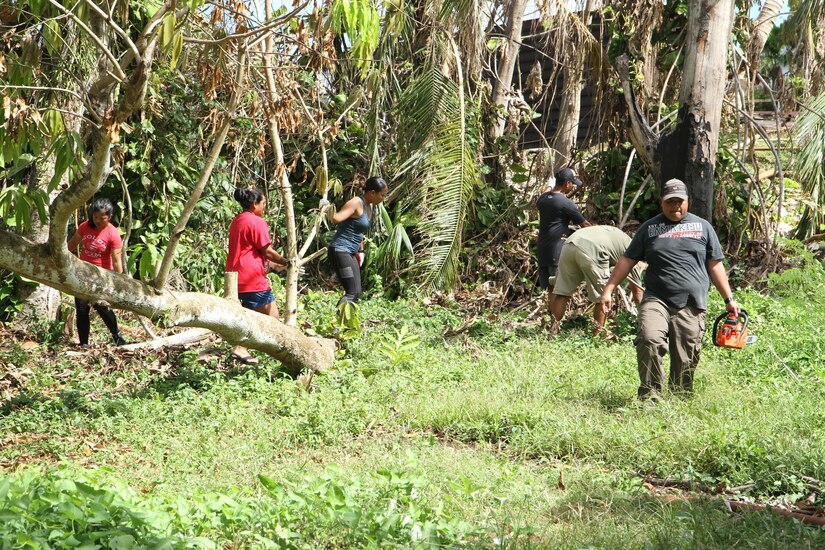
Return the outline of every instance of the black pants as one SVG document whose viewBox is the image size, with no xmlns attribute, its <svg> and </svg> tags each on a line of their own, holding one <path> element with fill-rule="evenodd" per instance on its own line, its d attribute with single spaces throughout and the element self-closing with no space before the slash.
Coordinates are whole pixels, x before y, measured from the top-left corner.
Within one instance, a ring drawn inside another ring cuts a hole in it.
<svg viewBox="0 0 825 550">
<path fill-rule="evenodd" d="M 339 301 L 338 305 L 345 302 L 357 302 L 362 293 L 360 268 L 356 259 L 355 255 L 329 246 L 328 255 L 331 265 L 335 271 L 344 288 L 345 293 Z"/>
<path fill-rule="evenodd" d="M 554 286 L 558 268 L 558 263 L 554 266 L 539 266 L 538 271 L 538 285 L 543 291 Z"/>
<path fill-rule="evenodd" d="M 79 298 L 75 298 L 76 312 L 76 320 L 79 342 L 82 346 L 88 344 L 90 329 L 90 311 L 91 307 L 88 302 Z M 115 314 L 110 308 L 100 305 L 94 305 L 93 307 L 99 314 L 112 335 L 116 343 L 119 336 L 117 320 Z"/>
</svg>

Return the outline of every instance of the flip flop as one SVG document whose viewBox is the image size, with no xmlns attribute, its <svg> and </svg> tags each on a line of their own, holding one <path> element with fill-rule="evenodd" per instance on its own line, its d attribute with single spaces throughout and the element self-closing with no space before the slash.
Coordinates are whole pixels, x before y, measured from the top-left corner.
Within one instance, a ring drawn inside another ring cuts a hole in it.
<svg viewBox="0 0 825 550">
<path fill-rule="evenodd" d="M 231 360 L 247 365 L 256 365 L 259 363 L 258 359 L 253 356 L 249 355 L 245 356 L 240 356 L 236 354 L 231 354 L 230 357 Z"/>
</svg>

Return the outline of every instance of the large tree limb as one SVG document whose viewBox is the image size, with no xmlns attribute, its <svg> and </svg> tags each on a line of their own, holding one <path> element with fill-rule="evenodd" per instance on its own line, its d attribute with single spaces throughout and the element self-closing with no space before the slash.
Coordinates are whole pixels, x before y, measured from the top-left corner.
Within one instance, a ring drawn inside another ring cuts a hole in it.
<svg viewBox="0 0 825 550">
<path fill-rule="evenodd" d="M 111 152 L 111 135 L 106 132 L 101 132 L 101 139 L 97 144 L 84 170 L 84 176 L 74 183 L 57 197 L 50 206 L 50 219 L 49 236 L 47 242 L 51 255 L 60 267 L 66 268 L 70 254 L 66 246 L 68 234 L 68 218 L 83 205 L 100 187 L 110 172 Z"/>
<path fill-rule="evenodd" d="M 334 357 L 334 344 L 332 340 L 311 338 L 271 317 L 243 308 L 239 303 L 203 293 L 162 291 L 122 274 L 100 268 L 69 255 L 65 267 L 50 253 L 47 245 L 39 245 L 8 231 L 0 231 L 0 267 L 72 295 L 94 302 L 104 301 L 115 308 L 124 309 L 149 318 L 161 326 L 170 327 L 177 326 L 206 328 L 219 334 L 230 342 L 261 351 L 281 361 L 290 373 L 296 374 L 303 370 L 319 372 L 331 367 Z"/>
</svg>

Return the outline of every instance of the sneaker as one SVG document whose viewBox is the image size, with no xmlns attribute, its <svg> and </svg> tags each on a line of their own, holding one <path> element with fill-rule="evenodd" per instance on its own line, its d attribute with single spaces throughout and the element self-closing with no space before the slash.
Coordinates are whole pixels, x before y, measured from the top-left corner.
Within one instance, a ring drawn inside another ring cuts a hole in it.
<svg viewBox="0 0 825 550">
<path fill-rule="evenodd" d="M 85 350 L 88 349 L 90 349 L 90 345 L 87 343 L 80 343 L 78 347 Z"/>
<path fill-rule="evenodd" d="M 116 346 L 122 346 L 127 344 L 127 341 L 123 338 L 121 334 L 117 334 L 114 338 L 114 342 Z"/>
</svg>

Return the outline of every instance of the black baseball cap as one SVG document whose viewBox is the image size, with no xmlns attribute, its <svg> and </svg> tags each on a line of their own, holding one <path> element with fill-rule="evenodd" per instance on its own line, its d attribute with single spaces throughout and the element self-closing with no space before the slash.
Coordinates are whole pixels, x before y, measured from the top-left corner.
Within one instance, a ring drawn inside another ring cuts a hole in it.
<svg viewBox="0 0 825 550">
<path fill-rule="evenodd" d="M 573 169 L 568 167 L 560 170 L 555 174 L 556 185 L 560 185 L 568 181 L 573 183 L 578 186 L 582 183 Z"/>
</svg>

